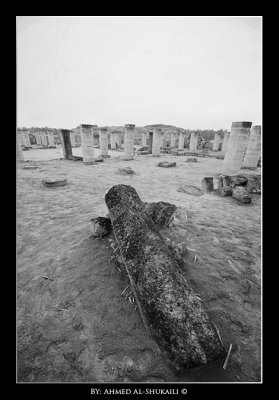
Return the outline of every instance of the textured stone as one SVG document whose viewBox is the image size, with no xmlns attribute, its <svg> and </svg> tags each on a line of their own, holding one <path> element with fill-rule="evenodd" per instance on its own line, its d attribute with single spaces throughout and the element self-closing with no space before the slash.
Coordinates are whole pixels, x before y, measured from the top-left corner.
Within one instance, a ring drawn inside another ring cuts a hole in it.
<svg viewBox="0 0 279 400">
<path fill-rule="evenodd" d="M 107 235 L 111 232 L 112 228 L 111 221 L 109 218 L 101 217 L 97 217 L 95 218 L 91 218 L 90 220 L 91 224 L 90 225 L 90 229 L 92 233 L 92 236 L 97 237 L 103 237 Z"/>
<path fill-rule="evenodd" d="M 236 186 L 232 191 L 232 197 L 237 200 L 241 202 L 242 203 L 250 203 L 252 202 L 252 198 L 251 196 L 243 186 Z"/>
<path fill-rule="evenodd" d="M 172 162 L 162 161 L 163 162 L 159 162 L 158 165 L 160 167 L 168 168 L 170 167 L 174 167 L 176 166 L 176 162 Z"/>
<path fill-rule="evenodd" d="M 182 274 L 179 264 L 172 254 L 163 238 L 156 228 L 152 220 L 144 210 L 144 205 L 137 193 L 131 186 L 123 185 L 118 185 L 111 188 L 105 196 L 105 200 L 111 217 L 115 238 L 125 266 L 137 304 L 145 322 L 150 331 L 160 344 L 170 355 L 173 362 L 183 368 L 189 368 L 199 366 L 225 356 L 226 352 L 221 342 L 216 328 L 205 312 L 202 301 L 194 292 Z"/>
<path fill-rule="evenodd" d="M 213 192 L 214 190 L 213 178 L 211 177 L 205 177 L 204 179 L 203 177 L 202 184 L 202 190 L 204 194 Z"/>
<path fill-rule="evenodd" d="M 181 192 L 196 196 L 201 196 L 203 193 L 203 191 L 199 188 L 193 185 L 182 184 L 177 190 L 179 192 Z"/>
</svg>

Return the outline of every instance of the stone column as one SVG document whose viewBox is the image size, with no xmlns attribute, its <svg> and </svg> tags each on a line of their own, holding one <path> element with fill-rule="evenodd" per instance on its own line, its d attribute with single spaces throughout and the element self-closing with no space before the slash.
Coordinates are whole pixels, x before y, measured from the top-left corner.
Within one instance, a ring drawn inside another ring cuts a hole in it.
<svg viewBox="0 0 279 400">
<path fill-rule="evenodd" d="M 31 147 L 31 144 L 29 134 L 28 132 L 24 131 L 22 135 L 23 135 L 24 146 L 25 145 L 27 147 Z"/>
<path fill-rule="evenodd" d="M 176 143 L 176 135 L 173 131 L 171 134 L 171 138 L 170 147 L 175 147 Z"/>
<path fill-rule="evenodd" d="M 134 153 L 134 131 L 135 125 L 133 124 L 125 124 L 124 131 L 124 147 L 125 157 L 123 157 L 127 160 L 131 160 L 135 157 L 133 157 Z"/>
<path fill-rule="evenodd" d="M 185 135 L 182 133 L 180 133 L 179 138 L 179 142 L 178 147 L 179 149 L 183 149 L 184 147 Z"/>
<path fill-rule="evenodd" d="M 142 147 L 146 147 L 147 145 L 147 135 L 144 131 L 142 134 Z"/>
<path fill-rule="evenodd" d="M 42 143 L 41 137 L 39 133 L 37 132 L 34 133 L 35 136 L 37 145 L 41 145 Z"/>
<path fill-rule="evenodd" d="M 198 132 L 192 132 L 191 135 L 190 139 L 190 143 L 189 147 L 190 151 L 194 151 L 197 150 L 198 140 Z"/>
<path fill-rule="evenodd" d="M 24 162 L 24 158 L 23 153 L 21 146 L 18 130 L 16 132 L 16 156 L 17 162 Z"/>
<path fill-rule="evenodd" d="M 93 130 L 93 126 L 91 125 L 82 124 L 80 126 L 81 140 L 82 146 L 83 162 L 86 164 L 92 164 L 95 162 L 94 153 L 94 147 Z"/>
<path fill-rule="evenodd" d="M 225 154 L 227 149 L 227 146 L 230 134 L 228 131 L 227 133 L 225 133 L 222 145 L 222 149 L 221 150 L 223 154 Z"/>
<path fill-rule="evenodd" d="M 119 148 L 121 145 L 121 135 L 118 131 L 116 134 L 116 143 Z"/>
<path fill-rule="evenodd" d="M 244 167 L 256 169 L 261 153 L 261 127 L 260 125 L 256 126 L 252 126 L 246 151 L 242 165 Z"/>
<path fill-rule="evenodd" d="M 161 132 L 160 139 L 160 148 L 164 147 L 164 132 Z"/>
<path fill-rule="evenodd" d="M 247 142 L 248 137 L 252 123 L 244 121 L 246 122 L 233 122 L 232 125 L 229 140 L 227 145 L 227 149 L 223 163 L 223 173 L 227 175 L 237 174 L 240 170 Z"/>
<path fill-rule="evenodd" d="M 44 132 L 40 133 L 40 134 L 42 145 L 47 146 L 48 144 L 46 134 L 47 133 Z"/>
<path fill-rule="evenodd" d="M 55 146 L 54 137 L 54 136 L 53 132 L 49 131 L 48 132 L 48 140 L 49 146 Z"/>
<path fill-rule="evenodd" d="M 110 136 L 111 142 L 111 150 L 115 150 L 116 148 L 116 134 L 115 132 L 111 132 Z"/>
<path fill-rule="evenodd" d="M 219 150 L 219 146 L 221 137 L 219 133 L 216 133 L 214 139 L 213 146 L 212 150 L 214 151 L 218 151 Z"/>
<path fill-rule="evenodd" d="M 103 127 L 99 129 L 99 133 L 100 151 L 100 155 L 105 158 L 109 157 L 108 156 L 108 135 L 107 128 Z"/>
<path fill-rule="evenodd" d="M 152 152 L 152 156 L 160 156 L 160 152 L 161 136 L 161 129 L 157 128 L 153 130 Z"/>
<path fill-rule="evenodd" d="M 77 143 L 76 144 L 75 133 L 74 131 L 70 131 L 70 136 L 72 147 L 75 147 Z"/>
<path fill-rule="evenodd" d="M 61 141 L 63 152 L 64 158 L 66 159 L 70 156 L 72 156 L 72 149 L 70 135 L 70 130 L 63 129 L 59 132 L 61 132 Z"/>
</svg>

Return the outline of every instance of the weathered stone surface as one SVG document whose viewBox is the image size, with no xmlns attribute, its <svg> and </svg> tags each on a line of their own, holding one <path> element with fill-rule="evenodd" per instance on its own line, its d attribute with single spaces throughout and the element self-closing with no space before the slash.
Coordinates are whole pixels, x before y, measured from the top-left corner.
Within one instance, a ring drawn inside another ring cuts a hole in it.
<svg viewBox="0 0 279 400">
<path fill-rule="evenodd" d="M 219 195 L 223 197 L 232 195 L 232 191 L 231 182 L 232 184 L 230 177 L 226 175 L 220 175 L 218 179 L 218 187 L 217 191 Z"/>
<path fill-rule="evenodd" d="M 251 196 L 243 186 L 236 186 L 232 191 L 232 197 L 237 200 L 243 203 L 250 203 L 252 202 L 252 198 Z"/>
<path fill-rule="evenodd" d="M 111 232 L 112 228 L 111 222 L 110 218 L 100 217 L 96 217 L 98 218 L 91 218 L 90 220 L 91 224 L 90 225 L 90 229 L 92 233 L 92 236 L 97 237 L 101 237 L 105 236 Z"/>
<path fill-rule="evenodd" d="M 172 162 L 162 161 L 163 162 L 159 162 L 158 165 L 160 167 L 168 168 L 170 167 L 174 167 L 176 166 L 176 162 Z"/>
<path fill-rule="evenodd" d="M 181 192 L 196 196 L 201 196 L 203 193 L 203 191 L 199 188 L 193 185 L 189 185 L 183 184 L 176 190 L 179 192 Z"/>
<path fill-rule="evenodd" d="M 164 228 L 168 226 L 172 219 L 177 207 L 173 204 L 161 201 L 162 202 L 157 202 L 147 203 L 144 208 L 144 210 L 150 217 L 155 225 L 159 228 Z"/>
<path fill-rule="evenodd" d="M 202 190 L 204 194 L 213 192 L 214 190 L 213 177 L 205 177 L 204 179 L 203 177 L 202 184 Z"/>
<path fill-rule="evenodd" d="M 188 157 L 185 162 L 198 162 L 197 158 L 190 158 Z"/>
<path fill-rule="evenodd" d="M 247 177 L 248 181 L 247 182 L 246 189 L 248 193 L 261 194 L 261 175 L 252 175 Z"/>
<path fill-rule="evenodd" d="M 28 170 L 35 169 L 39 168 L 35 165 L 25 165 L 21 168 L 24 169 L 30 169 Z"/>
<path fill-rule="evenodd" d="M 247 184 L 248 178 L 246 176 L 242 175 L 233 175 L 235 176 L 230 176 L 231 184 L 232 187 L 238 186 L 242 186 Z"/>
<path fill-rule="evenodd" d="M 170 355 L 173 362 L 181 367 L 189 368 L 202 365 L 219 358 L 224 357 L 226 353 L 218 335 L 217 329 L 208 317 L 203 307 L 202 301 L 193 291 L 182 274 L 177 261 L 173 256 L 168 247 L 149 216 L 144 210 L 144 205 L 137 193 L 131 186 L 123 185 L 118 185 L 111 188 L 104 198 L 106 202 L 110 215 L 116 240 L 141 314 L 147 322 L 151 332 Z"/>
</svg>

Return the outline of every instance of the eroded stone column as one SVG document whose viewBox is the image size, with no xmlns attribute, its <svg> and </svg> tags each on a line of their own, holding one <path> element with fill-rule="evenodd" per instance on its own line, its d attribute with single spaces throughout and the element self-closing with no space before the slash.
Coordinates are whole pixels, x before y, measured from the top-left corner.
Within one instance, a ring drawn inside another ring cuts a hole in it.
<svg viewBox="0 0 279 400">
<path fill-rule="evenodd" d="M 95 162 L 94 153 L 94 146 L 93 129 L 93 125 L 81 124 L 80 126 L 81 140 L 82 148 L 83 162 L 86 164 L 92 164 Z"/>
<path fill-rule="evenodd" d="M 125 160 L 131 160 L 135 157 L 133 157 L 134 153 L 134 131 L 135 125 L 133 124 L 125 124 L 124 131 L 124 149 L 125 157 L 124 155 Z"/>
<path fill-rule="evenodd" d="M 183 149 L 184 147 L 185 138 L 185 134 L 181 133 L 180 132 L 179 138 L 179 142 L 178 147 L 179 149 Z"/>
<path fill-rule="evenodd" d="M 70 136 L 70 130 L 62 129 L 61 131 L 60 129 L 61 137 L 61 141 L 63 152 L 64 158 L 66 159 L 70 156 L 72 156 L 72 148 Z"/>
<path fill-rule="evenodd" d="M 160 152 L 161 136 L 161 129 L 157 128 L 158 129 L 154 129 L 153 133 L 152 150 L 152 156 L 160 156 Z"/>
<path fill-rule="evenodd" d="M 192 132 L 191 135 L 190 139 L 190 143 L 189 147 L 190 151 L 194 151 L 197 150 L 198 140 L 198 132 Z"/>
<path fill-rule="evenodd" d="M 21 146 L 18 130 L 16 132 L 16 156 L 17 162 L 24 162 L 24 158 L 23 153 Z"/>
<path fill-rule="evenodd" d="M 39 133 L 37 132 L 34 133 L 35 136 L 37 145 L 41 145 L 42 143 L 41 137 Z"/>
<path fill-rule="evenodd" d="M 108 133 L 107 128 L 103 127 L 99 129 L 99 133 L 100 149 L 100 155 L 105 158 L 108 157 Z"/>
<path fill-rule="evenodd" d="M 214 139 L 213 146 L 212 150 L 214 151 L 218 151 L 219 150 L 219 146 L 221 138 L 220 134 L 218 133 L 216 133 Z"/>
<path fill-rule="evenodd" d="M 225 154 L 227 149 L 227 146 L 230 134 L 228 131 L 227 134 L 226 132 L 223 139 L 222 148 L 221 150 L 223 154 Z"/>
<path fill-rule="evenodd" d="M 148 138 L 148 149 L 150 154 L 152 154 L 153 140 L 153 131 L 151 131 L 150 133 L 149 131 Z"/>
<path fill-rule="evenodd" d="M 48 142 L 49 146 L 50 146 L 54 147 L 55 145 L 54 136 L 53 132 L 49 131 L 48 132 Z"/>
<path fill-rule="evenodd" d="M 40 134 L 41 140 L 42 145 L 47 146 L 48 144 L 46 134 L 45 132 L 41 132 Z"/>
<path fill-rule="evenodd" d="M 245 122 L 233 122 L 232 124 L 231 131 L 227 146 L 227 149 L 223 163 L 223 173 L 228 175 L 237 174 L 240 170 L 250 130 L 252 123 L 244 121 Z"/>
<path fill-rule="evenodd" d="M 110 136 L 111 144 L 111 150 L 115 150 L 116 148 L 116 134 L 115 132 L 111 132 Z"/>
<path fill-rule="evenodd" d="M 70 136 L 72 147 L 75 147 L 77 144 L 75 136 L 75 132 L 71 131 L 70 132 Z"/>
<path fill-rule="evenodd" d="M 176 143 L 176 135 L 173 131 L 171 134 L 171 138 L 170 147 L 175 147 Z"/>
<path fill-rule="evenodd" d="M 160 139 L 160 148 L 164 147 L 164 132 L 161 132 Z"/>
<path fill-rule="evenodd" d="M 252 126 L 250 136 L 249 134 L 249 139 L 244 158 L 242 165 L 244 167 L 256 169 L 261 153 L 261 126 L 259 125 L 254 125 L 256 126 Z"/>
<path fill-rule="evenodd" d="M 28 132 L 24 131 L 22 135 L 23 135 L 23 141 L 25 146 L 27 147 L 31 147 L 31 144 L 29 134 Z"/>
</svg>

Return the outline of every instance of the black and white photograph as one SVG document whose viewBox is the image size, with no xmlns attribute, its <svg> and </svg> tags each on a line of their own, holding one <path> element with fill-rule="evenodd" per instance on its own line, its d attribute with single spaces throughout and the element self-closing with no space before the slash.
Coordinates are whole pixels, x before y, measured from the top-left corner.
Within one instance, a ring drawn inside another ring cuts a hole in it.
<svg viewBox="0 0 279 400">
<path fill-rule="evenodd" d="M 262 383 L 262 212 L 261 189 L 262 155 L 262 16 L 16 16 L 16 383 L 91 384 L 91 395 L 109 394 L 93 384 L 145 385 L 138 394 L 187 394 L 196 383 L 223 384 Z"/>
</svg>

